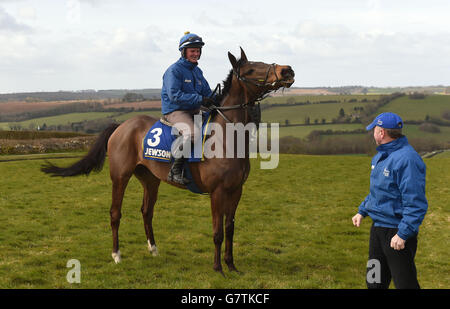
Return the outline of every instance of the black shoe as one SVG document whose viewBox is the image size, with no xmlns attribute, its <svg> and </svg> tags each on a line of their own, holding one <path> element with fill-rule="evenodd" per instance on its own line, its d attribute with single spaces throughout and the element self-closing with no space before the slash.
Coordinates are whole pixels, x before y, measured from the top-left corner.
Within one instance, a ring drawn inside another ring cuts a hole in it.
<svg viewBox="0 0 450 309">
<path fill-rule="evenodd" d="M 191 181 L 185 177 L 184 176 L 184 168 L 183 170 L 184 164 L 184 158 L 177 158 L 172 165 L 171 169 L 169 172 L 168 176 L 168 180 L 179 184 L 184 185 L 188 184 Z"/>
</svg>

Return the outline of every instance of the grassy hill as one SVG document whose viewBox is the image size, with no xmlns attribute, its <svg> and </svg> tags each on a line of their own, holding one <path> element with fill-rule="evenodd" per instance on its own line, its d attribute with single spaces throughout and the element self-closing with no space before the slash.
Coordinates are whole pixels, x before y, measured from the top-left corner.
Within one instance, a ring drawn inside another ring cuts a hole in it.
<svg viewBox="0 0 450 309">
<path fill-rule="evenodd" d="M 291 95 L 276 95 L 267 97 L 263 102 L 265 104 L 282 104 L 305 103 L 316 103 L 339 102 L 373 102 L 378 100 L 381 96 L 376 94 L 370 95 L 364 95 L 360 94 L 352 95 L 341 95 L 337 94 L 325 95 Z"/>
<path fill-rule="evenodd" d="M 47 126 L 56 125 L 66 125 L 71 123 L 75 123 L 89 120 L 93 120 L 111 117 L 112 116 L 118 114 L 113 112 L 87 112 L 85 113 L 72 113 L 55 116 L 36 118 L 28 120 L 13 123 L 5 122 L 0 123 L 0 129 L 8 130 L 12 124 L 20 126 L 22 128 L 27 129 L 31 127 L 33 128 L 42 127 L 45 123 Z"/>
<path fill-rule="evenodd" d="M 359 143 L 364 140 L 365 133 L 361 134 L 356 130 L 364 130 L 365 126 L 377 115 L 382 112 L 391 111 L 399 114 L 406 122 L 404 130 L 405 134 L 417 144 L 424 143 L 428 145 L 425 149 L 441 149 L 450 147 L 450 121 L 444 118 L 444 112 L 450 113 L 450 96 L 444 95 L 428 95 L 421 99 L 414 99 L 407 95 L 392 100 L 386 104 L 381 102 L 387 97 L 380 95 L 307 95 L 283 96 L 268 97 L 261 102 L 263 122 L 280 124 L 280 137 L 290 136 L 301 139 L 305 139 L 314 131 L 333 131 L 332 135 L 328 134 L 319 137 L 325 141 L 338 139 L 347 142 Z M 159 118 L 161 114 L 155 107 L 156 102 L 152 102 L 152 110 L 137 110 L 136 103 L 123 103 L 119 106 L 125 110 L 117 110 L 101 112 L 71 113 L 56 116 L 36 118 L 14 123 L 8 122 L 0 123 L 0 129 L 7 130 L 12 126 L 27 129 L 44 125 L 63 126 L 61 130 L 72 130 L 71 123 L 90 122 L 90 126 L 84 124 L 85 129 L 89 127 L 89 133 L 98 132 L 111 121 L 122 122 L 141 113 Z M 434 123 L 434 132 L 422 127 L 421 123 L 426 119 Z M 75 129 L 80 130 L 79 126 Z"/>
<path fill-rule="evenodd" d="M 450 95 L 431 95 L 426 97 L 423 99 L 412 99 L 408 96 L 401 97 L 393 101 L 379 109 L 379 113 L 390 111 L 399 114 L 403 120 L 418 120 L 423 121 L 427 115 L 431 117 L 442 119 L 442 114 L 445 110 L 450 111 Z"/>
<path fill-rule="evenodd" d="M 264 109 L 262 115 L 262 121 L 270 123 L 273 122 L 277 122 L 281 124 L 285 124 L 287 120 L 291 124 L 305 124 L 305 119 L 309 117 L 310 123 L 314 123 L 314 119 L 321 123 L 323 118 L 327 122 L 331 122 L 333 118 L 337 118 L 340 110 L 342 108 L 346 114 L 351 114 L 355 112 L 354 107 L 364 107 L 364 105 L 370 103 L 363 103 L 359 102 L 353 103 L 346 103 L 334 103 L 314 104 L 290 106 L 276 106 Z"/>
</svg>

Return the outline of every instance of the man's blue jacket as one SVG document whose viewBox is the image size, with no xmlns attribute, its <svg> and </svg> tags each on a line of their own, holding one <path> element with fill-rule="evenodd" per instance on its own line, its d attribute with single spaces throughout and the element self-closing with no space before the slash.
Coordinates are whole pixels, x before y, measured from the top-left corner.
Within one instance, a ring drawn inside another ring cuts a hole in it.
<svg viewBox="0 0 450 309">
<path fill-rule="evenodd" d="M 372 218 L 375 226 L 398 228 L 398 236 L 404 240 L 416 235 L 427 211 L 428 205 L 425 195 L 425 179 L 426 167 L 423 161 L 416 151 L 410 146 L 406 137 L 401 137 L 389 143 L 381 145 L 377 147 L 378 153 L 373 157 L 371 165 L 372 169 L 370 177 L 370 192 L 360 206 L 358 212 L 365 217 L 368 215 Z"/>
<path fill-rule="evenodd" d="M 166 71 L 163 76 L 163 84 L 161 93 L 162 109 L 162 114 L 167 114 L 177 110 L 191 110 L 199 108 L 202 102 L 203 96 L 211 96 L 212 92 L 208 83 L 203 76 L 203 72 L 198 68 L 197 64 L 190 62 L 184 58 L 182 56 L 178 61 L 171 65 Z"/>
</svg>

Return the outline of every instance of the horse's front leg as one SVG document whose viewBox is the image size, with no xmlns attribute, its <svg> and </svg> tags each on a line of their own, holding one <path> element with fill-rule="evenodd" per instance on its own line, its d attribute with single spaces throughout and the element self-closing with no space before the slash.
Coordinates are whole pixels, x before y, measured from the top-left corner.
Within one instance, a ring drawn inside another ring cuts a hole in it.
<svg viewBox="0 0 450 309">
<path fill-rule="evenodd" d="M 241 196 L 242 190 L 242 186 L 234 192 L 229 196 L 228 204 L 225 210 L 226 217 L 225 222 L 225 234 L 226 238 L 225 245 L 225 254 L 224 259 L 230 271 L 234 271 L 238 272 L 234 264 L 233 255 L 233 244 L 235 213 Z"/>
<path fill-rule="evenodd" d="M 214 269 L 215 270 L 223 274 L 221 263 L 221 246 L 224 239 L 224 225 L 223 227 L 224 216 L 226 217 L 225 230 L 226 234 L 225 251 L 224 259 L 230 271 L 238 271 L 234 265 L 233 254 L 234 218 L 235 214 L 242 192 L 242 186 L 231 192 L 218 188 L 211 194 L 211 202 L 213 225 L 213 238 L 215 246 Z"/>
</svg>

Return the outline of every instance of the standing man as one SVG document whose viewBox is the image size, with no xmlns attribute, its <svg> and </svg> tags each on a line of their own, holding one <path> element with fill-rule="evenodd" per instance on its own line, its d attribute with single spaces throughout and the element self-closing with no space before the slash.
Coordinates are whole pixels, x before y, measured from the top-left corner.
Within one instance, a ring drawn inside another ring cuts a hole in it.
<svg viewBox="0 0 450 309">
<path fill-rule="evenodd" d="M 179 60 L 170 66 L 163 75 L 163 84 L 161 93 L 162 107 L 162 113 L 169 122 L 173 123 L 176 128 L 183 134 L 183 146 L 190 142 L 195 143 L 194 138 L 194 125 L 193 116 L 199 112 L 201 104 L 207 106 L 213 104 L 213 100 L 210 98 L 212 92 L 208 83 L 204 77 L 202 71 L 198 66 L 198 61 L 201 55 L 204 43 L 201 37 L 193 33 L 186 32 L 180 40 L 178 49 L 181 53 Z M 168 175 L 168 180 L 184 185 L 190 181 L 182 175 L 184 160 L 186 159 L 181 156 L 182 148 L 176 147 L 172 154 L 175 160 Z M 190 133 L 186 131 L 186 125 L 190 129 Z"/>
<path fill-rule="evenodd" d="M 417 247 L 417 233 L 427 211 L 428 205 L 425 195 L 425 176 L 426 168 L 422 159 L 409 143 L 406 137 L 402 135 L 403 121 L 398 115 L 389 112 L 378 115 L 366 129 L 368 131 L 374 129 L 373 134 L 377 147 L 378 153 L 372 158 L 370 181 L 370 192 L 360 206 L 358 212 L 352 219 L 354 226 L 359 227 L 364 217 L 370 216 L 373 222 L 370 234 L 369 251 L 369 261 L 367 267 L 367 288 L 388 288 L 392 278 L 397 289 L 420 289 L 414 260 Z"/>
</svg>

